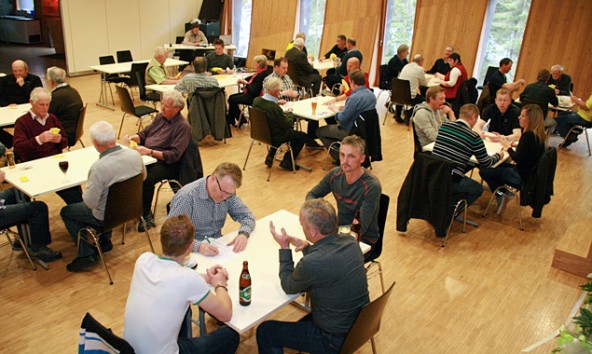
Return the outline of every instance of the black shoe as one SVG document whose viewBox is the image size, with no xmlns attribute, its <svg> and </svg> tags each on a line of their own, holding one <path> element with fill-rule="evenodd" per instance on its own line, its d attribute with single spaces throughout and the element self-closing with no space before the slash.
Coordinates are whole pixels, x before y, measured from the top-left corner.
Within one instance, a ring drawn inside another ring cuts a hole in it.
<svg viewBox="0 0 592 354">
<path fill-rule="evenodd" d="M 14 239 L 11 246 L 13 251 L 23 251 L 21 243 L 16 239 Z"/>
<path fill-rule="evenodd" d="M 285 163 L 283 161 L 280 163 L 280 167 L 285 170 L 292 171 L 292 164 L 291 162 Z M 301 168 L 297 165 L 294 165 L 294 168 L 296 171 L 300 169 Z"/>
<path fill-rule="evenodd" d="M 152 213 L 151 213 L 146 216 L 144 216 L 144 218 L 147 229 L 150 229 L 156 227 L 156 225 L 154 221 L 154 218 Z M 137 231 L 140 232 L 145 232 L 144 224 L 141 221 L 141 219 L 137 220 L 139 221 Z"/>
<path fill-rule="evenodd" d="M 73 272 L 82 272 L 87 270 L 93 267 L 98 263 L 98 259 L 94 257 L 96 256 L 90 255 L 92 256 L 82 257 L 77 257 L 70 263 L 66 267 L 68 271 Z"/>
<path fill-rule="evenodd" d="M 397 115 L 393 116 L 393 117 L 397 123 L 405 123 L 405 121 L 398 116 Z"/>
<path fill-rule="evenodd" d="M 566 136 L 564 143 L 562 143 L 561 147 L 567 147 L 578 140 L 578 134 L 575 129 L 570 133 L 570 134 Z"/>
<path fill-rule="evenodd" d="M 51 249 L 46 246 L 45 246 L 40 247 L 35 249 L 32 249 L 30 255 L 42 261 L 47 262 L 51 262 L 59 259 L 62 258 L 62 254 L 58 251 L 51 250 Z"/>
<path fill-rule="evenodd" d="M 113 249 L 113 245 L 110 239 L 108 240 L 99 240 L 99 242 L 101 249 L 103 253 L 111 251 Z"/>
<path fill-rule="evenodd" d="M 275 158 L 275 153 L 273 153 L 270 151 L 266 157 L 265 161 L 265 165 L 268 167 L 271 167 L 273 162 L 274 156 Z"/>
<path fill-rule="evenodd" d="M 306 149 L 310 150 L 319 149 L 324 149 L 324 147 L 316 142 L 315 140 L 311 140 L 306 143 Z"/>
</svg>

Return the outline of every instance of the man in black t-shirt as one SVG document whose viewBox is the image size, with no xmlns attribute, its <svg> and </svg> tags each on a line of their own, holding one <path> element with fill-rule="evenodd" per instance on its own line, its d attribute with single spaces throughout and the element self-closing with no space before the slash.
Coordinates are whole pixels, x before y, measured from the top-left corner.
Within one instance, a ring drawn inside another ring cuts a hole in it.
<svg viewBox="0 0 592 354">
<path fill-rule="evenodd" d="M 482 138 L 486 137 L 483 131 L 485 125 L 488 124 L 488 132 L 496 135 L 489 135 L 491 141 L 497 141 L 504 139 L 511 141 L 518 141 L 521 135 L 521 130 L 518 119 L 520 112 L 520 108 L 512 103 L 510 92 L 504 88 L 497 91 L 495 102 L 484 109 L 479 119 L 475 125 L 473 130 L 481 135 Z"/>
<path fill-rule="evenodd" d="M 511 71 L 513 63 L 512 59 L 506 58 L 500 60 L 499 69 L 494 72 L 485 79 L 485 84 L 489 85 L 490 92 L 493 96 L 501 87 L 510 91 L 510 92 L 516 90 L 520 86 L 525 84 L 525 80 L 523 79 L 516 80 L 514 83 L 508 83 L 507 81 L 506 74 Z"/>
</svg>

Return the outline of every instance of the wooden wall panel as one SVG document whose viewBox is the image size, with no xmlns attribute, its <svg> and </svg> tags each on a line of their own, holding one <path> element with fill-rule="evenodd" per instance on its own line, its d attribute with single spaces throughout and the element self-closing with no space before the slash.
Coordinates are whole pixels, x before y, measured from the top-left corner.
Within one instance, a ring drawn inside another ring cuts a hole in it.
<svg viewBox="0 0 592 354">
<path fill-rule="evenodd" d="M 293 38 L 295 25 L 297 6 L 297 0 L 284 0 L 280 1 L 268 0 L 253 0 L 252 7 L 252 14 L 251 29 L 247 62 L 247 67 L 253 67 L 253 57 L 260 54 L 263 48 L 276 50 L 276 58 L 284 55 L 287 45 Z"/>
<path fill-rule="evenodd" d="M 574 93 L 580 97 L 587 98 L 592 90 L 592 46 L 589 40 L 590 17 L 592 19 L 592 1 L 586 0 L 564 0 L 559 2 L 540 0 L 532 0 L 519 59 L 517 64 L 515 77 L 525 79 L 528 83 L 535 82 L 538 70 L 545 68 L 549 69 L 553 65 L 558 63 L 564 66 L 565 72 L 571 76 L 574 84 Z"/>
<path fill-rule="evenodd" d="M 429 69 L 436 59 L 441 57 L 446 46 L 452 44 L 460 55 L 462 62 L 470 75 L 472 75 L 480 39 L 488 1 L 484 0 L 417 0 L 411 58 L 414 54 L 421 53 L 425 59 L 425 66 Z"/>
<path fill-rule="evenodd" d="M 382 7 L 380 2 L 376 1 L 342 0 L 327 0 L 326 5 L 324 27 L 320 50 L 320 55 L 326 53 L 335 43 L 336 35 L 342 34 L 356 39 L 358 49 L 362 52 L 364 59 L 362 63 L 362 70 L 366 72 L 370 71 L 373 56 L 377 42 L 377 31 L 380 23 Z"/>
</svg>

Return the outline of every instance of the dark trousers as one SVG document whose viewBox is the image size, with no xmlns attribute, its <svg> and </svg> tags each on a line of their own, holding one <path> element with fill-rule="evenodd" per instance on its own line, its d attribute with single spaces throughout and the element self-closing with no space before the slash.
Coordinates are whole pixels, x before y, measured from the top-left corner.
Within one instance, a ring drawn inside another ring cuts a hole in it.
<svg viewBox="0 0 592 354">
<path fill-rule="evenodd" d="M 75 243 L 77 243 L 78 232 L 84 227 L 89 226 L 99 232 L 103 232 L 103 221 L 99 220 L 94 217 L 90 208 L 89 209 L 83 201 L 79 203 L 71 204 L 64 207 L 61 211 L 61 216 L 68 231 L 72 237 Z M 85 242 L 81 242 L 77 257 L 86 257 L 94 254 L 94 247 Z M 100 240 L 105 241 L 110 240 L 111 236 L 111 232 L 110 231 L 101 235 Z"/>
<path fill-rule="evenodd" d="M 165 179 L 178 179 L 180 162 L 169 164 L 162 161 L 158 161 L 155 163 L 147 166 L 147 176 L 143 183 L 142 200 L 144 218 L 151 213 L 151 206 L 154 194 L 155 184 Z"/>
<path fill-rule="evenodd" d="M 453 181 L 452 186 L 452 200 L 455 204 L 460 199 L 466 198 L 468 205 L 472 205 L 483 193 L 483 188 L 480 183 L 466 176 L 464 176 L 457 181 Z"/>
<path fill-rule="evenodd" d="M 0 143 L 1 143 L 7 148 L 11 148 L 13 145 L 13 137 L 12 135 L 1 128 L 0 129 Z"/>
<path fill-rule="evenodd" d="M 199 354 L 203 353 L 214 354 L 218 354 L 235 353 L 240 341 L 240 335 L 228 327 L 221 328 L 203 336 L 197 337 L 191 337 L 191 308 L 190 306 L 184 319 L 178 338 L 177 343 L 179 347 L 179 353 L 194 353 Z"/>
<path fill-rule="evenodd" d="M 312 88 L 312 96 L 316 96 L 319 92 L 320 90 L 320 86 L 322 79 L 321 77 L 316 70 L 312 73 L 305 76 L 298 77 L 300 78 L 299 79 L 302 84 L 307 90 Z"/>
<path fill-rule="evenodd" d="M 574 112 L 569 112 L 567 113 L 561 112 L 555 120 L 557 124 L 557 130 L 561 137 L 565 137 L 573 125 L 581 125 L 588 128 L 592 128 L 592 123 L 585 120 L 576 113 Z"/>
<path fill-rule="evenodd" d="M 235 125 L 235 121 L 238 121 L 240 115 L 241 109 L 240 111 L 239 104 L 252 105 L 253 99 L 246 94 L 242 93 L 237 93 L 229 96 L 228 101 L 229 106 L 227 116 L 227 123 L 231 125 Z"/>
<path fill-rule="evenodd" d="M 519 189 L 522 179 L 518 172 L 516 165 L 507 163 L 505 163 L 500 165 L 495 168 L 486 168 L 480 169 L 479 174 L 488 185 L 492 192 L 502 185 L 506 184 Z"/>
<path fill-rule="evenodd" d="M 332 89 L 334 85 L 341 83 L 342 77 L 336 72 L 335 74 L 331 75 L 327 75 L 325 79 L 325 84 L 329 87 L 327 88 Z M 339 94 L 337 93 L 340 91 L 336 90 L 338 92 L 332 92 L 335 94 Z"/>
<path fill-rule="evenodd" d="M 259 326 L 256 333 L 259 354 L 279 354 L 284 353 L 283 348 L 289 348 L 302 351 L 313 354 L 318 353 L 338 353 L 345 339 L 345 335 L 335 335 L 327 332 L 317 327 L 313 321 L 311 315 L 307 315 L 302 320 L 295 322 L 265 321 Z"/>
<path fill-rule="evenodd" d="M 75 186 L 77 187 L 73 187 L 56 192 L 63 200 L 67 205 L 82 202 L 82 190 L 80 186 Z"/>
<path fill-rule="evenodd" d="M 0 206 L 0 229 L 4 229 L 19 224 L 28 224 L 31 232 L 31 247 L 34 248 L 45 246 L 51 243 L 51 236 L 49 231 L 48 208 L 44 202 L 38 201 L 18 203 L 15 188 L 0 191 L 0 200 L 4 200 L 4 204 Z"/>
<path fill-rule="evenodd" d="M 293 155 L 295 160 L 296 160 L 304 145 L 308 139 L 307 134 L 299 131 L 292 131 L 289 136 L 288 140 L 293 151 Z M 282 165 L 291 166 L 292 161 L 289 153 L 286 153 L 283 158 Z M 278 147 L 284 142 L 274 142 L 274 147 Z M 270 149 L 269 154 L 273 156 L 276 150 Z"/>
</svg>

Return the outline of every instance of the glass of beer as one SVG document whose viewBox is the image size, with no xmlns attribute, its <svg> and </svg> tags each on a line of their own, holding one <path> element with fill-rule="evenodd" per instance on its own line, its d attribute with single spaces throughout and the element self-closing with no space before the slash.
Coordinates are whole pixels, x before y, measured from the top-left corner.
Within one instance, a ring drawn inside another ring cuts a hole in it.
<svg viewBox="0 0 592 354">
<path fill-rule="evenodd" d="M 6 154 L 6 159 L 10 169 L 16 168 L 15 167 L 15 163 L 14 152 L 10 151 L 7 151 Z"/>
<path fill-rule="evenodd" d="M 313 116 L 317 115 L 316 114 L 317 102 L 317 100 L 313 98 L 311 101 L 312 115 Z"/>
</svg>

